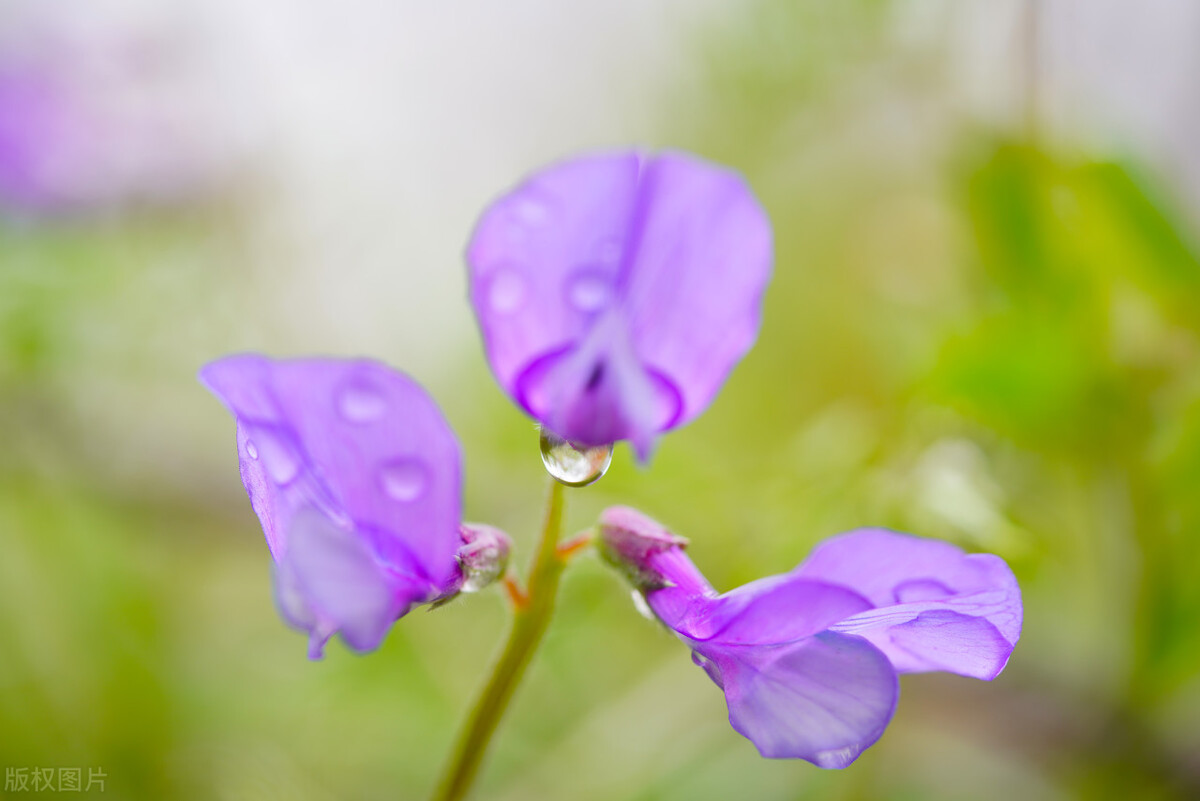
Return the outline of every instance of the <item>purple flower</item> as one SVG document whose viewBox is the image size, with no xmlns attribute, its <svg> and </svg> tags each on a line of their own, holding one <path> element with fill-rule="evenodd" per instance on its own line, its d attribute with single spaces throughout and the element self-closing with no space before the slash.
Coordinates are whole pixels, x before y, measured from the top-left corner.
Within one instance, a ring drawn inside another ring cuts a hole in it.
<svg viewBox="0 0 1200 801">
<path fill-rule="evenodd" d="M 879 529 L 862 529 L 826 540 L 807 560 L 789 573 L 759 580 L 719 595 L 683 552 L 684 542 L 635 510 L 621 507 L 607 509 L 601 517 L 601 546 L 604 556 L 631 574 L 653 613 L 693 650 L 693 659 L 724 690 L 732 727 L 752 741 L 765 758 L 802 758 L 824 768 L 845 768 L 881 736 L 893 714 L 898 696 L 898 673 L 941 670 L 990 681 L 1002 671 L 1021 632 L 1022 608 L 1018 584 L 1003 559 L 987 554 L 968 555 L 952 545 Z"/>
<path fill-rule="evenodd" d="M 61 174 L 76 168 L 73 147 L 91 126 L 83 120 L 73 118 L 73 110 L 60 101 L 60 91 L 51 76 L 14 65 L 0 63 L 0 206 L 10 205 L 36 209 L 67 201 L 59 187 Z"/>
<path fill-rule="evenodd" d="M 508 394 L 547 429 L 578 446 L 597 446 L 628 439 L 644 461 L 657 434 L 691 421 L 708 406 L 733 366 L 751 346 L 759 329 L 761 299 L 770 274 L 772 247 L 768 218 L 738 174 L 679 152 L 648 157 L 634 150 L 581 157 L 546 168 L 491 205 L 479 221 L 468 250 L 471 296 L 494 375 Z"/>
<path fill-rule="evenodd" d="M 233 94 L 213 92 L 211 60 L 191 58 L 176 37 L 187 36 L 187 45 L 206 47 L 170 13 L 153 18 L 86 16 L 87 12 L 39 2 L 3 4 L 0 17 L 0 214 L 18 217 L 85 214 L 143 204 L 181 203 L 217 191 L 231 176 L 249 143 L 248 130 L 232 127 Z"/>
<path fill-rule="evenodd" d="M 310 634 L 309 657 L 320 658 L 326 641 L 337 631 L 349 647 L 361 652 L 377 648 L 392 623 L 414 607 L 480 584 L 489 557 L 507 556 L 508 538 L 490 527 L 460 527 L 461 459 L 458 442 L 432 399 L 412 379 L 375 361 L 323 359 L 274 360 L 258 355 L 234 355 L 204 366 L 199 379 L 228 406 L 237 421 L 237 442 L 242 479 L 263 529 L 275 566 L 275 597 L 282 616 L 293 626 Z"/>
</svg>

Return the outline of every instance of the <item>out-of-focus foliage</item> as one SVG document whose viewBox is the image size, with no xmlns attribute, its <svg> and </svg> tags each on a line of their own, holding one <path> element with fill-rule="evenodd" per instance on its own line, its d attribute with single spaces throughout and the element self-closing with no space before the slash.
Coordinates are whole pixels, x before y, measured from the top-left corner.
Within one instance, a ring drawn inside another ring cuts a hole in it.
<svg viewBox="0 0 1200 801">
<path fill-rule="evenodd" d="M 721 696 L 669 635 L 637 616 L 619 579 L 585 557 L 567 574 L 559 613 L 501 732 L 480 783 L 480 799 L 934 799 L 1189 798 L 1200 792 L 1200 254 L 1187 210 L 1172 200 L 1168 181 L 1139 164 L 982 126 L 945 102 L 935 54 L 914 51 L 891 33 L 902 3 L 747 2 L 724 28 L 697 33 L 706 77 L 654 137 L 743 169 L 773 218 L 778 258 L 759 342 L 703 419 L 663 439 L 649 469 L 639 471 L 623 448 L 601 483 L 568 496 L 568 525 L 583 529 L 608 503 L 632 503 L 691 539 L 691 556 L 720 589 L 793 567 L 820 538 L 861 525 L 885 525 L 1000 554 L 1014 566 L 1026 595 L 1026 631 L 1005 674 L 991 684 L 945 675 L 905 677 L 898 717 L 882 740 L 846 772 L 823 772 L 803 763 L 763 761 L 727 724 Z M 419 798 L 426 794 L 507 621 L 500 597 L 490 592 L 403 619 L 378 653 L 360 659 L 335 646 L 322 664 L 305 662 L 303 638 L 286 630 L 271 607 L 267 551 L 237 479 L 231 423 L 191 377 L 216 347 L 257 347 L 255 338 L 229 343 L 224 332 L 247 308 L 244 287 L 256 280 L 233 206 L 228 213 L 0 227 L 0 557 L 0 766 L 103 766 L 108 798 Z M 544 480 L 532 427 L 499 393 L 477 348 L 459 354 L 432 383 L 467 451 L 467 516 L 509 529 L 524 560 L 540 515 Z M 362 304 L 390 303 L 364 285 Z"/>
</svg>

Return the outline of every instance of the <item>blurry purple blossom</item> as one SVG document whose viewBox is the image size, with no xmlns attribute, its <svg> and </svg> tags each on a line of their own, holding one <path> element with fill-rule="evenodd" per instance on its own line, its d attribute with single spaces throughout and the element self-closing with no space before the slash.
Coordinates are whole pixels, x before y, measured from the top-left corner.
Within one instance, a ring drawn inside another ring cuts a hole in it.
<svg viewBox="0 0 1200 801">
<path fill-rule="evenodd" d="M 754 342 L 759 328 L 762 296 L 771 272 L 772 244 L 768 218 L 739 175 L 681 152 L 648 156 L 634 150 L 581 157 L 547 167 L 492 204 L 480 219 L 468 249 L 471 295 L 493 372 L 504 390 L 543 426 L 577 446 L 597 446 L 626 438 L 646 460 L 657 434 L 692 421 L 710 404 L 729 372 Z"/>
<path fill-rule="evenodd" d="M 11 4 L 0 11 L 0 214 L 74 213 L 134 203 L 171 203 L 209 192 L 226 177 L 244 144 L 224 97 L 210 85 L 209 65 L 189 48 L 188 35 L 160 14 L 141 19 L 103 10 L 26 2 Z"/>
<path fill-rule="evenodd" d="M 1011 571 L 999 556 L 966 553 L 951 545 L 879 529 L 863 529 L 834 537 L 819 545 L 807 560 L 787 574 L 762 579 L 719 595 L 683 552 L 686 542 L 635 510 L 616 506 L 601 516 L 601 546 L 607 558 L 628 573 L 656 616 L 693 650 L 693 659 L 725 693 L 731 726 L 752 741 L 765 758 L 802 758 L 824 768 L 845 768 L 880 737 L 892 717 L 898 697 L 897 673 L 941 670 L 990 681 L 1002 671 L 1020 635 L 1022 616 L 1021 594 Z"/>
<path fill-rule="evenodd" d="M 432 399 L 412 379 L 375 361 L 323 359 L 272 360 L 258 355 L 234 355 L 204 366 L 199 379 L 228 406 L 237 421 L 237 444 L 242 478 L 275 562 L 275 596 L 281 614 L 292 626 L 310 633 L 309 658 L 321 658 L 325 642 L 337 631 L 351 648 L 361 652 L 377 648 L 392 623 L 416 605 L 441 600 L 460 590 L 472 590 L 501 573 L 508 548 L 507 536 L 487 526 L 460 526 L 462 460 L 457 440 Z"/>
</svg>

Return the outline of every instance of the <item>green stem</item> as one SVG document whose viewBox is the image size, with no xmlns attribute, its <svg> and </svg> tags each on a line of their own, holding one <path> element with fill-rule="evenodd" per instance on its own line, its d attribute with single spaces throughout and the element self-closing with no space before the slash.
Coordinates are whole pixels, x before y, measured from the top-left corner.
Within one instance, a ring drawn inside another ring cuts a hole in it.
<svg viewBox="0 0 1200 801">
<path fill-rule="evenodd" d="M 566 562 L 558 550 L 563 510 L 563 485 L 553 480 L 540 542 L 529 574 L 526 602 L 515 610 L 513 625 L 507 642 L 457 741 L 452 759 L 447 766 L 433 798 L 437 801 L 453 801 L 464 798 L 475 778 L 491 738 L 545 632 L 553 612 L 560 576 Z"/>
</svg>

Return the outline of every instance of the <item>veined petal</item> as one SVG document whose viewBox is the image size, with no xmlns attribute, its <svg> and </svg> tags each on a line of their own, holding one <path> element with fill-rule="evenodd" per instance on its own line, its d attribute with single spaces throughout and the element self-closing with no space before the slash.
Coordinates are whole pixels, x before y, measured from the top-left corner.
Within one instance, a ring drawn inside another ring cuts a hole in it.
<svg viewBox="0 0 1200 801">
<path fill-rule="evenodd" d="M 1005 667 L 1014 647 L 987 618 L 951 611 L 949 604 L 908 604 L 863 612 L 832 626 L 831 631 L 858 635 L 870 641 L 888 656 L 896 670 L 903 673 L 942 670 L 985 680 L 995 679 Z"/>
<path fill-rule="evenodd" d="M 897 669 L 903 672 L 945 670 L 982 679 L 992 679 L 1003 669 L 1020 634 L 1023 614 L 1020 590 L 1010 569 L 999 557 L 987 554 L 968 555 L 953 545 L 877 529 L 867 529 L 835 537 L 820 545 L 792 574 L 844 586 L 864 595 L 877 608 L 857 613 L 830 626 L 833 631 L 856 634 L 868 639 L 890 657 Z"/>
<path fill-rule="evenodd" d="M 622 272 L 622 302 L 631 328 L 633 345 L 641 362 L 651 371 L 665 377 L 678 393 L 682 406 L 671 427 L 691 421 L 709 405 L 733 367 L 754 343 L 760 326 L 762 298 L 771 274 L 772 238 L 769 219 L 739 174 L 685 154 L 667 152 L 647 161 L 640 177 L 637 213 L 631 237 L 631 255 Z"/>
<path fill-rule="evenodd" d="M 370 360 L 303 359 L 275 361 L 259 355 L 237 355 L 211 363 L 201 371 L 200 378 L 232 411 L 238 422 L 239 455 L 244 482 L 277 562 L 287 558 L 289 521 L 301 508 L 315 508 L 332 521 L 353 528 L 383 564 L 400 574 L 416 576 L 435 586 L 444 586 L 455 580 L 461 501 L 461 463 L 458 443 L 433 401 L 411 378 Z"/>
<path fill-rule="evenodd" d="M 697 660 L 725 692 L 732 727 L 752 741 L 765 758 L 802 758 L 824 768 L 845 768 L 882 735 L 894 712 L 899 690 L 896 674 L 886 656 L 862 638 L 826 632 L 783 646 L 733 646 L 705 644 L 696 649 Z"/>
<path fill-rule="evenodd" d="M 335 633 L 339 633 L 348 646 L 361 653 L 378 647 L 391 624 L 414 604 L 428 599 L 429 585 L 424 581 L 391 573 L 376 561 L 368 546 L 354 532 L 338 527 L 316 510 L 304 509 L 290 519 L 287 535 L 289 544 L 286 554 L 275 568 L 275 597 L 281 615 L 293 626 L 310 634 L 309 658 L 322 658 L 324 643 Z"/>
<path fill-rule="evenodd" d="M 1007 565 L 1001 558 L 988 554 L 968 554 L 950 544 L 880 529 L 863 529 L 834 537 L 820 544 L 793 573 L 797 576 L 847 587 L 864 596 L 877 608 L 913 605 L 910 615 L 898 607 L 893 613 L 910 619 L 920 612 L 942 608 L 970 616 L 987 618 L 1010 644 L 1015 644 L 1020 635 L 1023 613 L 1019 586 Z"/>
</svg>

